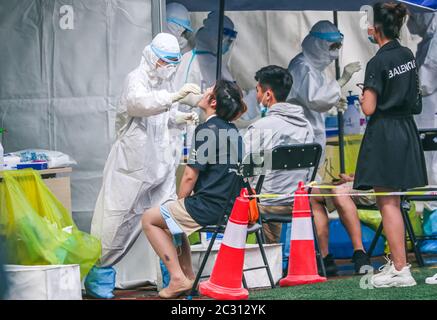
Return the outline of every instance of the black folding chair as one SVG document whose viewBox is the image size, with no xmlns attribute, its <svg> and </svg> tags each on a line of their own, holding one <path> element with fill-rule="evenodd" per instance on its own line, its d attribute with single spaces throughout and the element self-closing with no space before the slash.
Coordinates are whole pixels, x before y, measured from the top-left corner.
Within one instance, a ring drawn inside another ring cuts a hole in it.
<svg viewBox="0 0 437 320">
<path fill-rule="evenodd" d="M 275 147 L 269 152 L 264 154 L 264 169 L 273 170 L 285 170 L 289 171 L 293 170 L 308 169 L 314 168 L 310 178 L 307 182 L 314 181 L 322 152 L 322 147 L 316 143 L 312 143 L 310 144 L 300 144 L 280 146 Z M 268 213 L 260 214 L 260 224 L 265 223 L 274 222 L 283 224 L 292 222 L 292 215 L 288 215 Z M 311 215 L 317 258 L 321 266 L 322 275 L 326 277 L 326 271 L 323 262 L 323 258 L 320 252 L 316 228 L 315 226 L 313 214 Z M 263 182 L 264 184 L 265 172 L 260 175 L 255 189 L 257 194 L 261 193 Z M 265 242 L 265 238 L 261 228 L 261 238 L 262 242 Z M 290 184 L 294 183 L 298 184 L 298 181 L 290 181 Z M 311 193 L 311 187 L 307 192 Z M 258 164 L 261 160 L 257 160 Z"/>
<path fill-rule="evenodd" d="M 420 201 L 424 202 L 429 201 L 437 201 L 437 196 L 433 195 L 423 195 L 419 196 L 401 196 L 401 211 L 407 234 L 411 242 L 415 256 L 419 266 L 422 267 L 425 265 L 420 249 L 420 241 L 433 239 L 437 239 L 437 236 L 416 236 L 410 219 L 408 213 L 411 207 L 410 204 L 411 201 Z M 423 149 L 425 152 L 430 151 L 437 151 L 437 129 L 421 129 L 419 133 Z M 368 252 L 369 257 L 370 257 L 383 230 L 383 224 L 381 222 L 377 230 Z M 417 188 L 413 191 L 437 191 L 437 188 Z"/>
<path fill-rule="evenodd" d="M 212 233 L 211 239 L 202 261 L 199 269 L 196 275 L 196 278 L 190 293 L 190 296 L 197 295 L 197 287 L 201 278 L 207 278 L 211 276 L 209 275 L 202 276 L 206 264 L 218 234 L 222 234 L 225 232 L 226 226 L 234 200 L 235 199 L 228 198 L 228 205 L 223 211 L 223 215 L 219 219 L 216 225 L 206 226 L 199 230 L 199 232 L 207 232 Z M 242 278 L 243 285 L 247 290 L 248 286 L 244 276 L 244 271 L 250 271 L 260 269 L 266 269 L 272 289 L 275 285 L 267 259 L 265 252 L 259 233 L 262 228 L 257 222 L 255 225 L 248 226 L 247 235 L 254 233 L 256 235 L 258 242 L 264 265 L 243 270 L 243 280 Z M 243 186 L 241 172 L 239 172 L 234 178 L 231 195 L 235 193 L 236 189 Z"/>
</svg>

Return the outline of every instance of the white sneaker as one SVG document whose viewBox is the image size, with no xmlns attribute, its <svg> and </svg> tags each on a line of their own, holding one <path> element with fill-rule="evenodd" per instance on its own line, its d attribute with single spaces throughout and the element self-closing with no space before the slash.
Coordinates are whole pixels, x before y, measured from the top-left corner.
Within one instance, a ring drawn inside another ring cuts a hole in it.
<svg viewBox="0 0 437 320">
<path fill-rule="evenodd" d="M 373 278 L 377 278 L 386 274 L 390 269 L 393 263 L 387 256 L 384 256 L 385 260 L 386 260 L 386 264 L 383 265 L 378 268 L 379 273 L 376 274 L 371 277 Z"/>
<path fill-rule="evenodd" d="M 434 276 L 426 278 L 425 282 L 428 284 L 437 284 L 437 274 L 434 275 Z"/>
<path fill-rule="evenodd" d="M 395 287 L 406 287 L 413 286 L 417 284 L 411 274 L 410 269 L 410 265 L 404 266 L 400 272 L 396 270 L 392 263 L 388 269 L 384 269 L 384 273 L 375 275 L 371 277 L 371 283 L 374 287 L 378 288 Z"/>
</svg>

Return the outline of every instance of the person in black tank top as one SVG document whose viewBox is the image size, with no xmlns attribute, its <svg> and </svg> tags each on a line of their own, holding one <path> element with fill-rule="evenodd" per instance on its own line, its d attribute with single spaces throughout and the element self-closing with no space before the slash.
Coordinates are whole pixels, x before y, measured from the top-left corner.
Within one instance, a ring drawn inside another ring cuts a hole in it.
<svg viewBox="0 0 437 320">
<path fill-rule="evenodd" d="M 368 63 L 366 68 L 364 88 L 361 103 L 363 111 L 370 118 L 359 153 L 354 184 L 354 189 L 368 190 L 372 188 L 377 192 L 392 192 L 427 185 L 427 177 L 424 156 L 418 132 L 413 115 L 421 112 L 422 107 L 417 67 L 413 53 L 408 48 L 401 46 L 398 40 L 400 31 L 406 15 L 406 8 L 403 4 L 378 3 L 373 6 L 374 23 L 368 30 L 370 41 L 378 44 L 380 48 L 376 54 Z M 411 274 L 406 259 L 404 224 L 400 209 L 400 196 L 383 196 L 377 198 L 377 203 L 382 215 L 383 225 L 391 251 L 391 260 L 384 268 L 383 272 L 373 276 L 370 282 L 376 287 L 411 286 L 417 284 Z"/>
</svg>

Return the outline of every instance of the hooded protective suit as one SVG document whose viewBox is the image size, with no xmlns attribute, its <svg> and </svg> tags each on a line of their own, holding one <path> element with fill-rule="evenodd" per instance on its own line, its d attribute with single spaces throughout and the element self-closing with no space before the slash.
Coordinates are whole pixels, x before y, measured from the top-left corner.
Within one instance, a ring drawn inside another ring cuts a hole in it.
<svg viewBox="0 0 437 320">
<path fill-rule="evenodd" d="M 156 65 L 159 58 L 153 50 L 160 52 L 170 52 L 179 54 L 179 46 L 175 37 L 168 34 L 161 33 L 154 38 L 151 44 L 144 49 L 140 65 L 127 76 L 117 112 L 116 124 L 118 136 L 112 147 L 104 168 L 103 183 L 96 204 L 91 227 L 91 234 L 101 239 L 102 246 L 101 267 L 111 266 L 117 263 L 125 254 L 136 240 L 141 231 L 141 217 L 146 209 L 176 198 L 175 191 L 175 169 L 170 147 L 169 132 L 168 125 L 172 120 L 168 111 L 172 108 L 173 90 L 171 83 L 171 71 L 162 75 Z"/>
<path fill-rule="evenodd" d="M 324 164 L 326 142 L 324 116 L 323 114 L 339 103 L 341 96 L 341 88 L 337 81 L 327 79 L 324 70 L 339 56 L 339 50 L 328 50 L 332 42 L 322 39 L 323 36 L 341 35 L 337 27 L 329 21 L 318 21 L 312 28 L 310 32 L 305 38 L 302 43 L 302 47 L 303 51 L 291 60 L 288 69 L 293 78 L 293 85 L 287 100 L 289 103 L 303 106 L 305 115 L 313 127 L 315 138 L 315 142 L 320 144 L 323 149 L 322 157 L 320 160 L 320 165 Z"/>
<path fill-rule="evenodd" d="M 175 76 L 174 81 L 174 86 L 177 90 L 187 83 L 193 83 L 200 86 L 202 94 L 216 82 L 216 60 L 217 44 L 218 22 L 218 14 L 212 11 L 203 22 L 204 26 L 197 31 L 195 38 L 195 48 L 184 54 Z M 176 166 L 179 164 L 183 147 L 183 130 L 172 129 L 171 134 L 172 148 L 176 161 Z M 226 80 L 233 81 L 232 76 L 229 71 L 226 58 L 230 55 L 231 48 L 227 48 L 227 53 L 223 56 L 222 73 L 222 79 Z M 230 19 L 224 16 L 224 26 L 226 33 L 230 33 L 234 32 L 234 25 Z M 182 111 L 187 111 L 192 108 L 181 104 L 179 108 Z M 231 36 L 225 36 L 223 41 L 224 45 L 229 42 Z M 205 120 L 200 109 L 196 110 L 203 121 Z M 190 137 L 186 138 L 191 141 Z"/>
<path fill-rule="evenodd" d="M 437 13 L 412 13 L 407 23 L 407 27 L 411 33 L 421 36 L 422 40 L 418 45 L 416 54 L 416 58 L 419 68 L 419 76 L 422 93 L 422 113 L 414 117 L 419 128 L 437 128 L 437 37 Z M 425 152 L 425 156 L 428 173 L 428 180 L 430 185 L 437 185 L 437 152 Z M 437 210 L 437 202 L 427 203 L 427 206 L 432 210 Z"/>
<path fill-rule="evenodd" d="M 173 34 L 177 38 L 180 48 L 181 52 L 184 53 L 189 50 L 189 40 L 187 36 L 187 30 L 190 35 L 193 31 L 191 24 L 190 16 L 189 12 L 186 7 L 179 3 L 174 2 L 166 5 L 166 13 L 167 19 L 166 32 Z"/>
</svg>

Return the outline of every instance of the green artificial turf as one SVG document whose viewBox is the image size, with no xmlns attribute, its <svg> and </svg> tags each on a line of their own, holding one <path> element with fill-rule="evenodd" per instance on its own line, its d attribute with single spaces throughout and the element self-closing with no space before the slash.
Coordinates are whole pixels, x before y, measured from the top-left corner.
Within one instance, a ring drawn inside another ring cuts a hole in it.
<svg viewBox="0 0 437 320">
<path fill-rule="evenodd" d="M 272 300 L 437 300 L 437 285 L 431 285 L 425 284 L 425 278 L 437 273 L 437 267 L 426 267 L 422 268 L 417 268 L 413 270 L 413 275 L 418 285 L 412 287 L 398 288 L 394 288 L 364 289 L 360 288 L 360 280 L 365 286 L 370 286 L 367 278 L 362 279 L 362 276 L 355 276 L 348 278 L 337 279 L 333 278 L 323 283 L 314 284 L 283 288 L 251 290 L 249 294 L 249 299 Z"/>
</svg>

